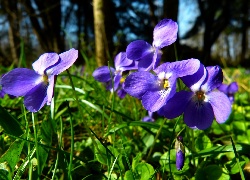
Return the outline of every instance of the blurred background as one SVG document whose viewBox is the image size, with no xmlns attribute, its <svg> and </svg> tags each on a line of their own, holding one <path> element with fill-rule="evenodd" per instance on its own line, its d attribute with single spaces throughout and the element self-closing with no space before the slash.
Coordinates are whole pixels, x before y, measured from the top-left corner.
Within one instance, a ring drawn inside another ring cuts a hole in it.
<svg viewBox="0 0 250 180">
<path fill-rule="evenodd" d="M 24 58 L 29 65 L 38 58 L 40 54 L 51 51 L 58 52 L 62 52 L 72 47 L 78 49 L 88 57 L 96 57 L 97 64 L 100 66 L 105 64 L 115 56 L 118 52 L 126 50 L 126 46 L 133 40 L 142 39 L 152 44 L 153 38 L 153 28 L 162 18 L 170 18 L 178 22 L 179 27 L 178 38 L 175 44 L 163 49 L 163 61 L 174 61 L 177 59 L 197 58 L 207 65 L 219 64 L 223 66 L 250 67 L 250 32 L 249 28 L 250 24 L 250 0 L 141 0 L 0 0 L 0 62 L 4 67 L 13 64 L 20 67 L 20 57 Z M 84 60 L 81 55 L 77 63 L 84 64 Z"/>
</svg>

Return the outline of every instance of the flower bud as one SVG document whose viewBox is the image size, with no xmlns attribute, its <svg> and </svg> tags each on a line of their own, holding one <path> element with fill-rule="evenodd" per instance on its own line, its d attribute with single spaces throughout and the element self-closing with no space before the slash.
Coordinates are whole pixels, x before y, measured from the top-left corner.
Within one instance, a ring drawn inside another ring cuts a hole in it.
<svg viewBox="0 0 250 180">
<path fill-rule="evenodd" d="M 176 139 L 175 145 L 176 155 L 176 166 L 177 170 L 181 170 L 182 169 L 184 165 L 185 155 L 185 149 L 183 143 L 182 145 L 183 139 L 183 137 L 182 136 L 178 136 Z"/>
</svg>

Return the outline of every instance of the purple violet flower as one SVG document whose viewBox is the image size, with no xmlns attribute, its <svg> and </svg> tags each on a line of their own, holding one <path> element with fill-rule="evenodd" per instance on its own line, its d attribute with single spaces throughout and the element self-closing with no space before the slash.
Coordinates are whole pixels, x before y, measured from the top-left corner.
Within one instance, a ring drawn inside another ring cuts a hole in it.
<svg viewBox="0 0 250 180">
<path fill-rule="evenodd" d="M 231 105 L 234 101 L 234 95 L 238 90 L 238 86 L 237 82 L 233 82 L 228 85 L 226 84 L 220 84 L 222 85 L 218 87 L 218 91 L 219 90 L 227 95 L 231 103 Z"/>
<path fill-rule="evenodd" d="M 185 148 L 183 144 L 183 138 L 182 136 L 178 136 L 176 139 L 175 145 L 176 155 L 176 166 L 177 170 L 181 170 L 182 169 L 184 165 L 185 155 Z"/>
<path fill-rule="evenodd" d="M 158 66 L 161 58 L 162 53 L 161 50 L 162 48 L 170 45 L 176 41 L 177 37 L 178 27 L 177 23 L 173 21 L 170 19 L 162 19 L 155 27 L 153 33 L 153 41 L 152 45 L 143 40 L 137 40 L 132 42 L 128 45 L 126 50 L 127 56 L 130 59 L 137 61 L 139 61 L 138 68 L 139 71 L 149 71 L 153 68 L 154 69 Z"/>
<path fill-rule="evenodd" d="M 75 62 L 78 57 L 78 50 L 70 49 L 70 50 L 62 53 L 58 55 L 57 53 L 46 53 L 40 56 L 39 59 L 32 64 L 34 70 L 29 69 L 25 68 L 18 68 L 14 69 L 3 76 L 1 80 L 2 90 L 6 93 L 15 96 L 19 97 L 20 96 L 24 96 L 24 104 L 27 109 L 32 112 L 36 112 L 40 110 L 45 104 L 50 105 L 53 96 L 55 80 L 55 76 L 59 74 L 67 69 Z"/>
<path fill-rule="evenodd" d="M 146 71 L 141 71 L 135 72 L 129 75 L 126 79 L 124 83 L 124 90 L 130 95 L 142 100 L 142 104 L 146 110 L 153 112 L 158 110 L 175 94 L 176 90 L 176 81 L 178 77 L 181 77 L 194 74 L 199 69 L 201 65 L 199 60 L 195 59 L 190 59 L 188 60 L 178 61 L 170 63 L 165 63 L 156 68 L 154 71 L 156 75 Z"/>
<path fill-rule="evenodd" d="M 127 58 L 125 52 L 120 52 L 120 53 L 116 55 L 114 62 L 115 66 L 115 68 L 106 66 L 103 66 L 96 69 L 92 74 L 95 79 L 96 80 L 100 82 L 106 83 L 107 90 L 112 90 L 116 91 L 119 86 L 120 82 L 122 78 L 122 73 L 123 71 L 137 69 L 138 67 L 138 63 L 134 61 Z M 112 79 L 114 84 L 114 88 L 113 90 Z"/>
<path fill-rule="evenodd" d="M 213 66 L 211 67 L 207 67 L 203 77 L 199 81 L 192 85 L 188 84 L 188 80 L 193 81 L 194 77 L 183 77 L 184 82 L 191 90 L 191 92 L 187 91 L 180 91 L 175 94 L 158 112 L 159 114 L 164 116 L 167 118 L 172 119 L 179 116 L 184 112 L 184 121 L 189 127 L 193 128 L 197 128 L 202 130 L 206 129 L 211 126 L 211 125 L 215 116 L 217 123 L 224 123 L 228 118 L 231 112 L 231 104 L 227 96 L 223 93 L 215 89 L 221 85 L 223 78 L 223 74 L 221 68 L 217 66 Z"/>
</svg>

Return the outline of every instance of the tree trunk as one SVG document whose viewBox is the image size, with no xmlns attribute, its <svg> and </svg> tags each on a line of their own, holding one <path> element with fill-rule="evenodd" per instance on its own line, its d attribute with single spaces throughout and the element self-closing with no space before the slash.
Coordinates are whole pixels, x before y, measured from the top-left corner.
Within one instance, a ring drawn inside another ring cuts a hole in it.
<svg viewBox="0 0 250 180">
<path fill-rule="evenodd" d="M 61 29 L 61 5 L 60 0 L 35 0 L 34 2 L 37 8 L 35 10 L 30 0 L 24 0 L 26 1 L 22 1 L 29 16 L 33 30 L 38 39 L 39 42 L 41 46 L 44 51 L 48 51 L 61 52 L 65 50 L 64 34 Z M 38 11 L 39 13 L 36 12 Z"/>
<path fill-rule="evenodd" d="M 3 0 L 5 1 L 2 1 L 2 4 L 5 8 L 6 14 L 7 12 L 7 17 L 9 24 L 9 28 L 8 32 L 10 48 L 12 62 L 17 65 L 18 64 L 18 60 L 20 48 L 20 42 L 19 23 L 19 19 L 20 19 L 18 10 L 17 3 L 12 1 L 7 0 Z"/>
<path fill-rule="evenodd" d="M 104 4 L 106 3 L 102 2 L 106 0 L 93 0 L 93 4 L 94 22 L 95 42 L 95 49 L 97 65 L 100 66 L 106 65 L 108 60 L 108 46 L 106 34 L 105 29 L 105 24 L 104 19 L 105 21 L 104 7 L 105 9 Z"/>
<path fill-rule="evenodd" d="M 242 28 L 241 30 L 242 34 L 241 49 L 242 47 L 241 52 L 241 56 L 240 60 L 242 65 L 245 65 L 246 63 L 246 59 L 245 54 L 246 56 L 246 50 L 248 46 L 247 43 L 248 43 L 247 38 L 248 21 L 248 0 L 243 0 L 242 5 L 242 15 L 243 13 L 242 20 Z"/>
</svg>

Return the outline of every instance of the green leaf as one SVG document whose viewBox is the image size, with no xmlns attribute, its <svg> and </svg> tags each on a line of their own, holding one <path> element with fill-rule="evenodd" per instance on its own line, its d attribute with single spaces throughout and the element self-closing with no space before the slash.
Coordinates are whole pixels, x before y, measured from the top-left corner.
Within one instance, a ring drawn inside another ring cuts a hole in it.
<svg viewBox="0 0 250 180">
<path fill-rule="evenodd" d="M 50 146 L 52 142 L 52 130 L 53 130 L 51 122 L 49 120 L 45 120 L 42 122 L 41 129 L 42 140 L 40 140 L 40 143 L 45 145 Z M 43 146 L 38 146 L 37 150 L 38 152 L 38 163 L 39 163 L 38 165 L 40 168 L 41 173 L 43 169 L 47 163 L 47 160 L 50 149 Z"/>
<path fill-rule="evenodd" d="M 12 116 L 1 106 L 0 107 L 0 124 L 5 131 L 5 132 L 14 136 L 18 136 L 17 137 L 23 134 L 23 132 L 20 126 L 20 125 L 16 119 Z"/>
<path fill-rule="evenodd" d="M 140 162 L 142 157 L 142 153 L 140 152 L 136 155 L 137 156 L 133 158 L 132 165 L 132 169 L 134 172 L 137 165 L 138 163 L 139 165 L 139 161 Z"/>
<path fill-rule="evenodd" d="M 197 150 L 198 151 L 205 150 L 203 149 L 211 148 L 212 146 L 212 144 L 209 138 L 204 134 L 202 133 L 196 138 L 195 143 L 195 147 Z"/>
<path fill-rule="evenodd" d="M 144 162 L 137 164 L 136 169 L 137 174 L 140 176 L 140 180 L 144 180 L 155 179 L 154 177 L 153 179 L 154 172 L 154 170 L 153 166 L 147 163 L 142 163 Z"/>
<path fill-rule="evenodd" d="M 198 169 L 196 174 L 195 175 L 195 179 L 200 179 L 209 180 L 213 179 L 228 180 L 230 179 L 230 177 L 225 171 L 225 170 L 220 167 L 216 165 L 208 165 L 210 166 L 199 168 L 201 169 Z"/>
<path fill-rule="evenodd" d="M 17 172 L 16 173 L 14 178 L 12 179 L 15 180 L 20 180 L 25 170 L 32 158 L 34 154 L 36 149 L 35 150 L 35 145 L 28 155 L 23 161 L 23 162 L 20 167 L 19 167 Z"/>
<path fill-rule="evenodd" d="M 135 180 L 135 177 L 134 179 L 133 174 L 131 170 L 127 170 L 129 171 L 126 171 L 124 178 L 124 180 Z"/>
<path fill-rule="evenodd" d="M 232 160 L 226 163 L 226 167 L 230 173 L 231 174 L 235 174 L 240 172 L 240 171 L 236 158 L 233 158 Z M 240 158 L 239 163 L 242 169 L 244 168 L 244 166 L 246 163 L 244 159 Z"/>
<path fill-rule="evenodd" d="M 95 147 L 95 155 L 97 160 L 102 164 L 107 165 L 108 163 L 108 161 L 110 161 L 111 156 L 106 148 L 101 143 L 97 141 L 97 147 Z"/>
<path fill-rule="evenodd" d="M 9 148 L 2 156 L 0 159 L 1 167 L 4 167 L 4 163 L 6 168 L 7 166 L 8 168 L 7 170 L 13 175 L 15 168 L 16 165 L 19 160 L 20 155 L 23 148 L 24 142 L 25 141 L 19 140 L 18 139 L 14 141 Z"/>
</svg>

